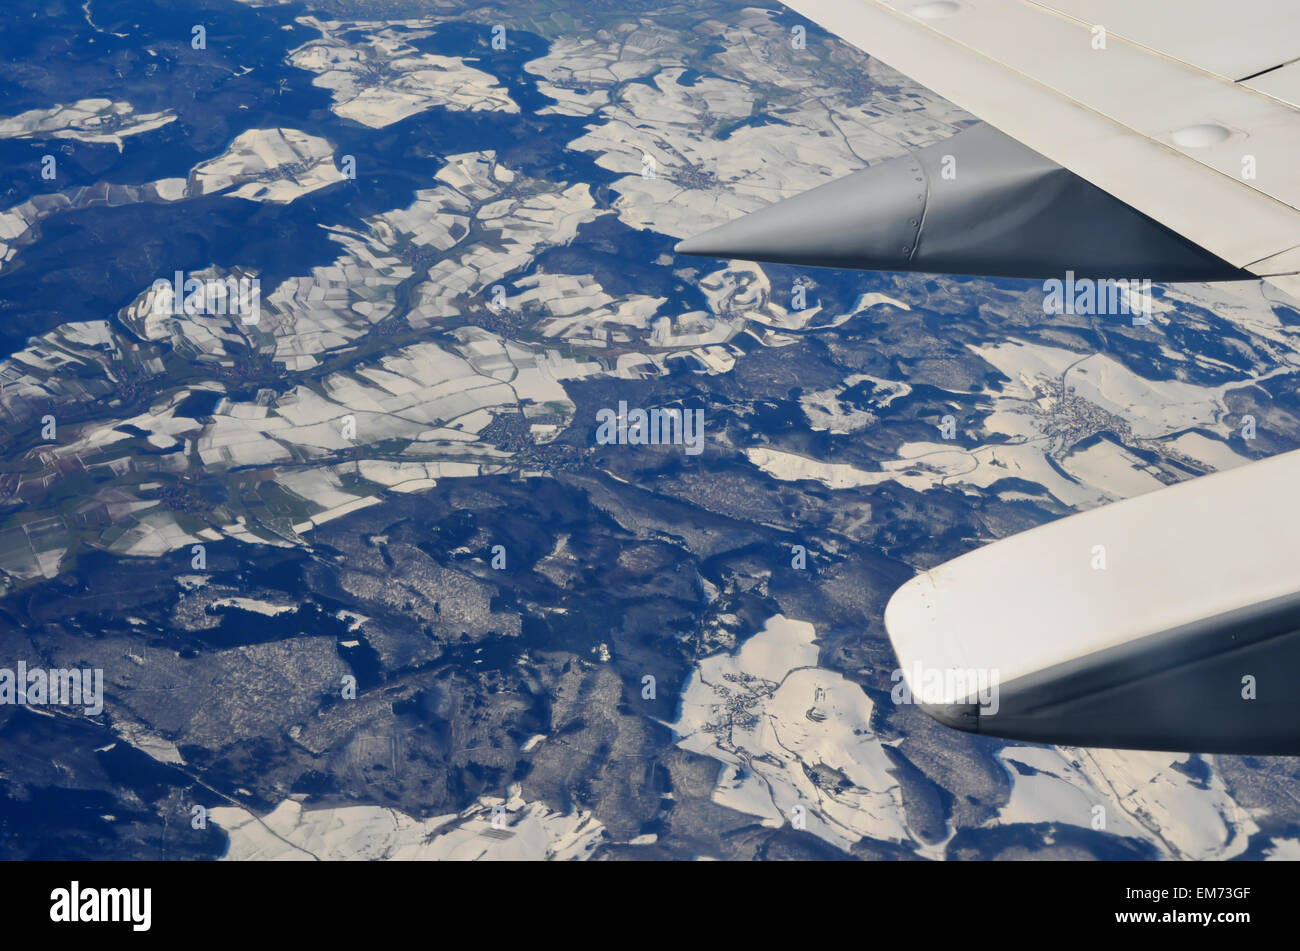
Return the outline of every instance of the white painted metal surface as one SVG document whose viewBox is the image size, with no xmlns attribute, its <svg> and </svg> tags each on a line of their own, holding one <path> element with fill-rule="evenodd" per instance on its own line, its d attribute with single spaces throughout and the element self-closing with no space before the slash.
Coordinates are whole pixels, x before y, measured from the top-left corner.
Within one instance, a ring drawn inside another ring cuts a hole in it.
<svg viewBox="0 0 1300 951">
<path fill-rule="evenodd" d="M 991 544 L 917 576 L 896 591 L 885 612 L 885 624 L 906 678 L 915 670 L 982 669 L 995 671 L 1000 684 L 1141 637 L 1300 591 L 1300 506 L 1294 501 L 1300 480 L 1300 451 L 1294 451 L 1062 519 Z"/>
<path fill-rule="evenodd" d="M 1294 107 L 1300 107 L 1300 63 L 1291 63 L 1242 83 L 1245 86 L 1273 97 Z M 1300 3 L 1296 6 L 1300 10 Z"/>
<path fill-rule="evenodd" d="M 1103 25 L 1109 33 L 1234 82 L 1300 57 L 1300 5 L 1291 0 L 1097 0 L 1033 0 L 1040 5 L 1090 25 Z"/>
</svg>

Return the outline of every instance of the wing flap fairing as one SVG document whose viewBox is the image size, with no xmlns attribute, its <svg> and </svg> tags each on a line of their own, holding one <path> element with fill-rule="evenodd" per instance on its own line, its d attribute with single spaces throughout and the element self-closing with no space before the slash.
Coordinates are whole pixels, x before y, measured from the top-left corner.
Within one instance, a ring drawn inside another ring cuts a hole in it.
<svg viewBox="0 0 1300 951">
<path fill-rule="evenodd" d="M 1293 569 L 1300 557 L 1300 509 L 1264 500 L 1289 498 L 1300 475 L 1299 450 L 1070 516 L 1004 539 L 917 575 L 898 590 L 885 610 L 885 624 L 906 681 L 927 712 L 948 726 L 989 735 L 1049 743 L 1207 753 L 1300 754 L 1300 698 L 1290 684 L 1300 666 L 1300 582 Z M 982 697 L 963 686 L 978 682 L 997 686 Z M 930 681 L 953 686 L 937 693 L 926 684 Z"/>
<path fill-rule="evenodd" d="M 1073 275 L 1090 278 L 1139 278 L 1158 281 L 1249 279 L 1253 277 L 1160 225 L 1072 173 L 985 124 L 974 125 L 943 142 L 885 162 L 762 209 L 678 244 L 678 253 L 812 266 L 1047 279 Z"/>
</svg>

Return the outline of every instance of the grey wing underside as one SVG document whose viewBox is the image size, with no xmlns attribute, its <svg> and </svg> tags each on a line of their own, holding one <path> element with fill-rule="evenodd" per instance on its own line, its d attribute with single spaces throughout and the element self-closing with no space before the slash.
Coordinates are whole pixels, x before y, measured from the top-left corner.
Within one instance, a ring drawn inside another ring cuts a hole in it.
<svg viewBox="0 0 1300 951">
<path fill-rule="evenodd" d="M 1135 278 L 1158 281 L 1255 279 L 1255 275 L 1237 268 L 987 124 L 979 124 L 944 141 L 774 204 L 677 244 L 678 253 L 809 266 L 1047 279 L 1071 272 L 1082 279 Z"/>
</svg>

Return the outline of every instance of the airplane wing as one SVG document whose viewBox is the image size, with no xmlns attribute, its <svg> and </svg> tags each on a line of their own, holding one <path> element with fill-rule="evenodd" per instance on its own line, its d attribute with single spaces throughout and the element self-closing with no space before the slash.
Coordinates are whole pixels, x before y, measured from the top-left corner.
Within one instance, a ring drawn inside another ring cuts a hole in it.
<svg viewBox="0 0 1300 951">
<path fill-rule="evenodd" d="M 785 0 L 793 9 L 971 112 L 986 122 L 937 144 L 771 206 L 679 244 L 681 252 L 828 266 L 1052 278 L 1067 272 L 1160 280 L 1263 278 L 1300 298 L 1300 2 L 1279 0 Z M 884 619 L 910 698 L 942 723 L 972 732 L 1051 743 L 1185 751 L 1300 755 L 1300 697 L 1291 683 L 1300 671 L 1300 456 L 1300 450 L 1074 515 L 994 543 L 920 574 L 894 593 Z"/>
<path fill-rule="evenodd" d="M 894 594 L 885 611 L 885 623 L 913 702 L 944 724 L 970 732 L 1055 744 L 1243 754 L 1300 754 L 1300 696 L 1292 686 L 1300 658 L 1300 515 L 1290 503 L 1300 468 L 1300 452 L 1291 452 L 1070 516 L 995 542 L 915 576 Z"/>
<path fill-rule="evenodd" d="M 871 249 L 854 263 L 824 261 L 836 266 L 1057 278 L 1066 270 L 1118 278 L 1135 275 L 1156 280 L 1262 277 L 1300 298 L 1300 106 L 1300 4 L 1286 0 L 789 0 L 788 6 L 994 126 L 1009 141 L 992 149 L 986 140 L 964 154 L 953 139 L 957 175 L 947 184 L 927 166 L 918 173 L 924 211 L 864 200 L 830 220 L 848 230 L 868 223 L 917 229 L 886 257 Z M 962 183 L 963 169 L 1005 165 L 1017 144 L 1055 168 L 1098 190 L 1084 205 L 1079 199 L 1056 205 L 1041 177 L 1026 176 L 1015 194 L 1003 190 L 997 198 L 1003 207 L 1045 204 L 1056 223 L 1079 222 L 1101 235 L 1115 230 L 1159 246 L 1151 257 L 1129 253 L 1130 270 L 1104 275 L 1105 266 L 1068 247 L 1030 274 L 1015 265 L 1036 242 L 1017 242 L 1015 221 L 1000 238 L 1005 261 L 989 260 L 988 244 L 969 243 L 982 257 L 926 260 L 926 243 L 955 241 L 954 233 L 933 234 L 932 210 L 962 206 L 937 220 L 952 229 L 982 219 L 976 186 Z M 821 249 L 795 235 L 789 248 L 780 247 L 782 202 L 681 244 L 682 252 L 814 264 Z M 1183 239 L 1201 252 L 1169 270 L 1165 246 L 1171 237 Z M 1120 208 L 1147 219 L 1149 235 L 1116 218 Z M 861 189 L 890 170 L 874 167 L 858 174 Z M 822 188 L 790 200 L 807 213 Z M 827 193 L 818 215 L 839 204 Z"/>
</svg>

